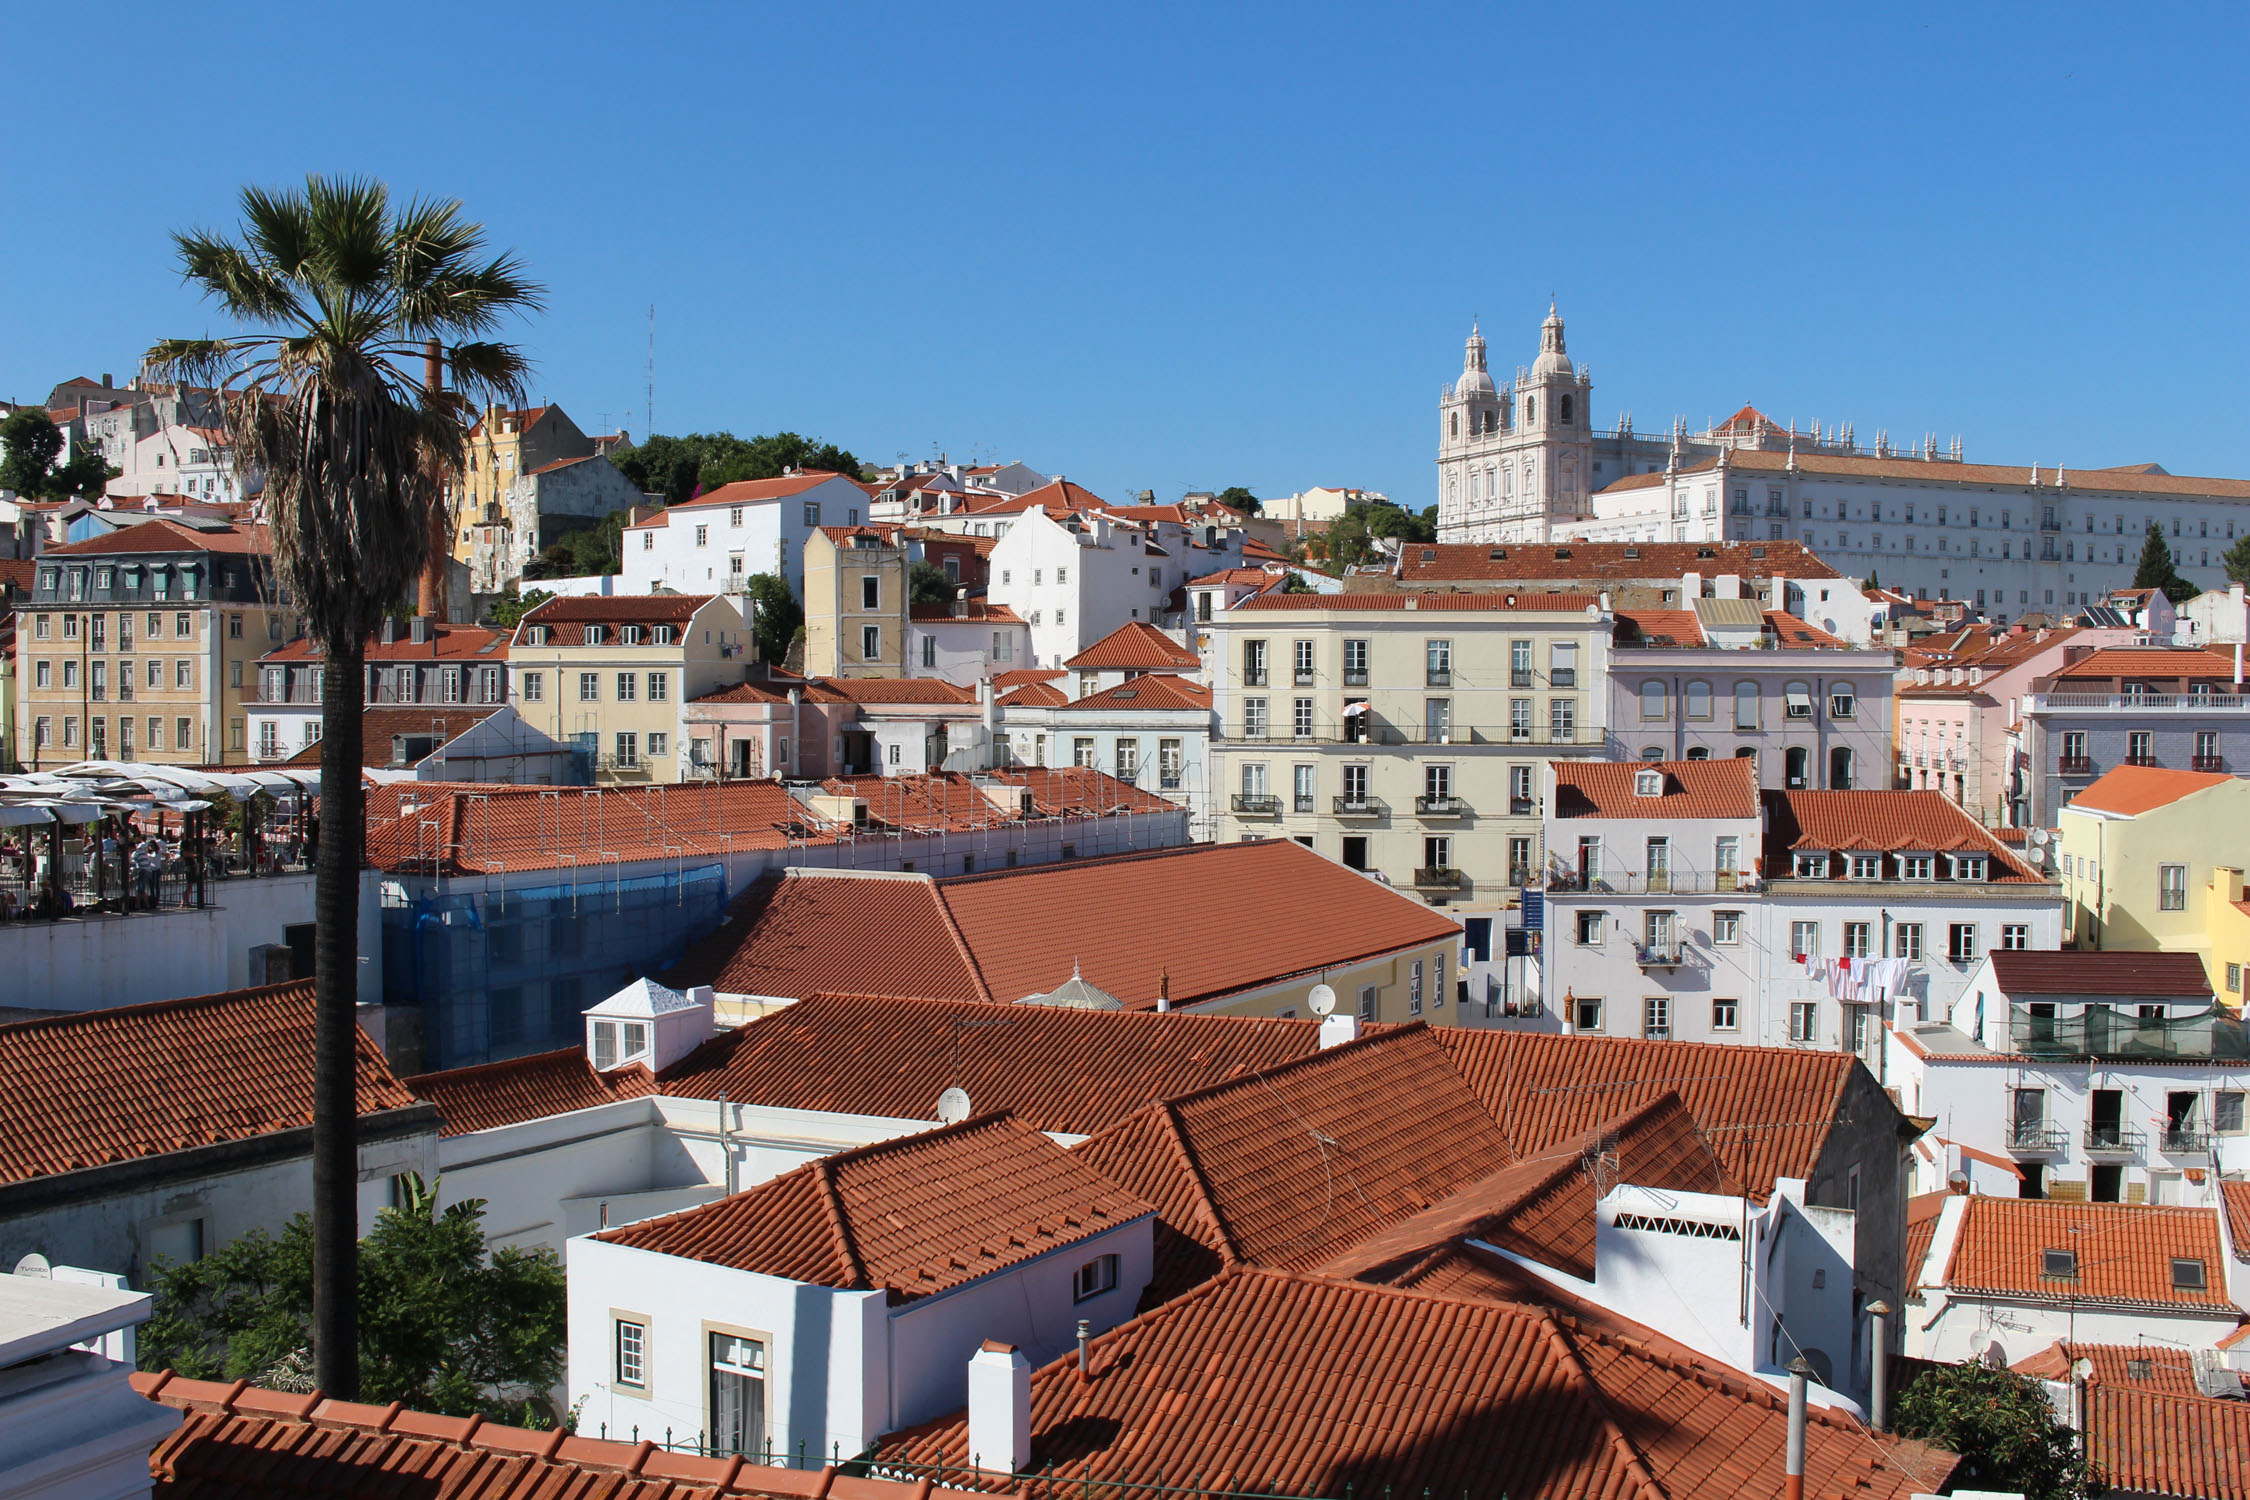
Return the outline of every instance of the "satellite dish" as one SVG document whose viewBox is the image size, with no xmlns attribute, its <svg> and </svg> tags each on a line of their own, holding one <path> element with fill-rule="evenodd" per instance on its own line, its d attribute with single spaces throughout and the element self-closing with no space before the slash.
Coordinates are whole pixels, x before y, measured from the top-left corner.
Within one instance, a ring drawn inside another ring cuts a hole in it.
<svg viewBox="0 0 2250 1500">
<path fill-rule="evenodd" d="M 51 1266 L 47 1259 L 39 1252 L 30 1252 L 21 1257 L 14 1267 L 14 1275 L 39 1279 L 51 1279 Z"/>
<path fill-rule="evenodd" d="M 2050 841 L 2051 835 L 2046 829 L 2033 829 L 2029 835 L 2030 842 L 2036 847 L 2043 847 Z"/>
<path fill-rule="evenodd" d="M 937 1118 L 942 1124 L 950 1125 L 960 1123 L 969 1117 L 971 1106 L 970 1096 L 962 1089 L 954 1085 L 943 1091 L 938 1099 L 936 1108 Z"/>
<path fill-rule="evenodd" d="M 1325 983 L 1319 983 L 1312 988 L 1308 997 L 1308 1006 L 1315 1016 L 1325 1017 L 1332 1013 L 1336 1004 L 1336 994 L 1333 988 Z"/>
</svg>

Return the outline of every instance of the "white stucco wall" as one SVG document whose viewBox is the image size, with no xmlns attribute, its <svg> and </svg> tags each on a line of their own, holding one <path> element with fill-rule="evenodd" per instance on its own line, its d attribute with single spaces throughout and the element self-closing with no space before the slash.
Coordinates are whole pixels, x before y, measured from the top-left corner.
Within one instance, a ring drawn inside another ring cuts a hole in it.
<svg viewBox="0 0 2250 1500">
<path fill-rule="evenodd" d="M 250 948 L 282 941 L 284 927 L 313 921 L 313 875 L 306 873 L 254 879 L 243 877 L 210 882 L 205 908 L 151 913 L 95 915 L 58 921 L 0 924 L 0 1003 L 79 1012 L 217 992 L 248 985 Z"/>
</svg>

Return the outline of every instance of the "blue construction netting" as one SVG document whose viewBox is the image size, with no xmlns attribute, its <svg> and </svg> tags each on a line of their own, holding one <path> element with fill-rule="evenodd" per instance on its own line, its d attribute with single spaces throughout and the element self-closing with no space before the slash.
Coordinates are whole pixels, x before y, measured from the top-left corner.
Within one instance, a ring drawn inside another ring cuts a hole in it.
<svg viewBox="0 0 2250 1500">
<path fill-rule="evenodd" d="M 582 1011 L 633 980 L 668 968 L 723 920 L 728 894 L 724 868 L 717 863 L 627 879 L 590 878 L 529 888 L 481 889 L 466 884 L 382 910 L 384 1000 L 387 1005 L 418 1006 L 422 1012 L 423 1069 L 451 1068 L 579 1044 L 583 1036 Z"/>
</svg>

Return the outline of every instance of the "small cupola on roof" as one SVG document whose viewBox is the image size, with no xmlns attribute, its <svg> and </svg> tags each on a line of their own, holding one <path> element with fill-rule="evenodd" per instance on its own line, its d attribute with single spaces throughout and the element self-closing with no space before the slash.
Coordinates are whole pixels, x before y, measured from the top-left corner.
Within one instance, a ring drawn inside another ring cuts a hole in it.
<svg viewBox="0 0 2250 1500">
<path fill-rule="evenodd" d="M 686 991 L 676 990 L 642 977 L 584 1012 L 587 1020 L 586 1048 L 594 1069 L 604 1072 L 637 1063 L 659 1072 L 685 1056 L 715 1034 L 713 988 L 698 985 Z"/>
<path fill-rule="evenodd" d="M 1466 343 L 1463 374 L 1455 386 L 1454 395 L 1458 398 L 1477 396 L 1491 397 L 1496 395 L 1496 388 L 1488 370 L 1486 341 L 1482 337 L 1475 322 Z"/>
<path fill-rule="evenodd" d="M 1072 976 L 1052 991 L 1023 997 L 1017 1004 L 1095 1011 L 1122 1011 L 1125 1007 L 1121 1000 L 1084 980 L 1074 960 Z"/>
<path fill-rule="evenodd" d="M 1572 363 L 1566 353 L 1563 322 L 1555 306 L 1551 301 L 1550 312 L 1541 324 L 1541 352 L 1532 368 L 1532 377 L 1569 376 L 1574 373 Z"/>
</svg>

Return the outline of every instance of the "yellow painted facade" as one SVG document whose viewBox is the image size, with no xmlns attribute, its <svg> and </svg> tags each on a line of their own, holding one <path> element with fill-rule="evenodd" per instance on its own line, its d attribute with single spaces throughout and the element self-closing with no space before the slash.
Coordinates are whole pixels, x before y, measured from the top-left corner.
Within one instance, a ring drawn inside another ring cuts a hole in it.
<svg viewBox="0 0 2250 1500">
<path fill-rule="evenodd" d="M 2059 814 L 2058 851 L 2067 929 L 2082 948 L 2120 951 L 2193 952 L 2205 963 L 2215 994 L 2237 1005 L 2242 997 L 2241 965 L 2250 963 L 2250 918 L 2235 905 L 2242 899 L 2242 870 L 2219 861 L 2243 861 L 2250 838 L 2250 778 L 2215 783 L 2131 815 L 2068 804 Z M 2234 991 L 2227 990 L 2228 964 L 2236 965 Z"/>
</svg>

